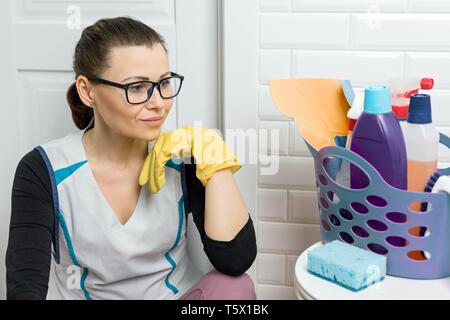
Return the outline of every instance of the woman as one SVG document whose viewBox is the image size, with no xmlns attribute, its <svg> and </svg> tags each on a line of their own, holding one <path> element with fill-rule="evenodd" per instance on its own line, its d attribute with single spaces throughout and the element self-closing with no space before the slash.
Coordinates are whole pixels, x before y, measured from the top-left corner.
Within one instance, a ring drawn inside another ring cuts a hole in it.
<svg viewBox="0 0 450 320">
<path fill-rule="evenodd" d="M 184 136 L 183 150 L 173 144 L 175 134 L 193 132 L 189 126 L 161 134 L 161 128 L 181 87 L 184 78 L 170 70 L 165 43 L 161 36 L 148 26 L 130 18 L 120 17 L 112 19 L 102 19 L 84 30 L 75 49 L 74 66 L 76 81 L 68 90 L 67 96 L 75 125 L 81 130 L 37 147 L 22 158 L 15 174 L 12 197 L 12 212 L 7 257 L 7 299 L 256 299 L 253 283 L 245 273 L 256 257 L 256 244 L 253 224 L 232 175 L 240 167 L 235 158 L 216 159 L 212 164 L 195 162 L 204 154 L 197 146 L 198 136 L 188 134 Z M 186 215 L 191 212 L 200 233 L 205 252 L 215 269 L 206 275 L 200 275 L 192 265 L 186 253 Z M 218 134 L 207 147 L 227 147 Z M 179 162 L 171 158 L 179 156 L 185 159 L 190 153 L 192 161 Z"/>
</svg>

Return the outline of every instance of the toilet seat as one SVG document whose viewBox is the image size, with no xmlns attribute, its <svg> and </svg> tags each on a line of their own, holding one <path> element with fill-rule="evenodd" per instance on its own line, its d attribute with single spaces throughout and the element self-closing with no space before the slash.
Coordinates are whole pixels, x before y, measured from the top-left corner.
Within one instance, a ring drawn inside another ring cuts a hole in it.
<svg viewBox="0 0 450 320">
<path fill-rule="evenodd" d="M 420 280 L 395 277 L 387 275 L 384 280 L 365 289 L 355 292 L 342 287 L 334 283 L 320 278 L 308 272 L 307 267 L 307 251 L 323 245 L 322 242 L 317 242 L 304 251 L 296 261 L 295 268 L 294 291 L 299 299 L 314 300 L 397 300 L 401 299 L 410 300 L 425 300 L 429 299 L 446 300 L 450 300 L 450 277 L 441 279 L 427 280 Z"/>
</svg>

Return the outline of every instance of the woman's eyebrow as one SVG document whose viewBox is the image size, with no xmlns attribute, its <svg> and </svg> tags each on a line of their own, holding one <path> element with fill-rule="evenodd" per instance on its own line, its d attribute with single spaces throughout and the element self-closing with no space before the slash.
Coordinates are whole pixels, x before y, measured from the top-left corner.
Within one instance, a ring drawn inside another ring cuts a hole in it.
<svg viewBox="0 0 450 320">
<path fill-rule="evenodd" d="M 171 74 L 171 71 L 167 71 L 167 72 L 160 76 L 160 79 L 166 76 Z"/>
<path fill-rule="evenodd" d="M 130 76 L 132 77 L 128 77 L 120 81 L 126 81 L 134 79 L 139 80 L 149 80 L 149 78 L 144 76 Z M 165 73 L 160 76 L 160 79 L 166 76 L 171 74 L 171 71 L 169 71 Z"/>
</svg>

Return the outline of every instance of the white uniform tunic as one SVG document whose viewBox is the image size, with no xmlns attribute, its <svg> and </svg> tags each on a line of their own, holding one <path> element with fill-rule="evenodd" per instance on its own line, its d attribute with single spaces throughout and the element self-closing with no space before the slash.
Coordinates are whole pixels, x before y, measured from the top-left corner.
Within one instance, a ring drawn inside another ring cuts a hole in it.
<svg viewBox="0 0 450 320">
<path fill-rule="evenodd" d="M 86 129 L 75 133 L 71 133 L 60 139 L 53 140 L 38 147 L 48 167 L 52 184 L 57 224 L 54 258 L 52 262 L 47 299 L 177 299 L 187 291 L 202 276 L 189 261 L 186 249 L 186 220 L 183 191 L 180 171 L 182 166 L 171 160 L 165 166 L 166 184 L 158 194 L 150 194 L 146 185 L 141 188 L 136 208 L 126 224 L 122 225 L 100 190 L 87 161 L 81 138 Z"/>
</svg>

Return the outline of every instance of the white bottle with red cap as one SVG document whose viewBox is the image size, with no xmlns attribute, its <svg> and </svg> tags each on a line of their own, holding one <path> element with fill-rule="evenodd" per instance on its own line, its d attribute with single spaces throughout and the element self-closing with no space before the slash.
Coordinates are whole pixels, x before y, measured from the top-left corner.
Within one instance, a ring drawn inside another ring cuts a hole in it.
<svg viewBox="0 0 450 320">
<path fill-rule="evenodd" d="M 411 95 L 419 93 L 419 90 L 431 90 L 434 85 L 434 80 L 431 78 L 398 78 L 390 81 L 390 88 L 392 96 L 392 110 L 395 115 L 399 121 L 405 121 L 408 117 L 408 112 Z"/>
<path fill-rule="evenodd" d="M 437 170 L 439 138 L 439 134 L 432 121 L 431 100 L 430 95 L 422 94 L 416 94 L 411 97 L 408 119 L 402 127 L 406 145 L 408 164 L 408 190 L 415 192 L 423 192 L 426 184 L 431 175 Z"/>
</svg>

